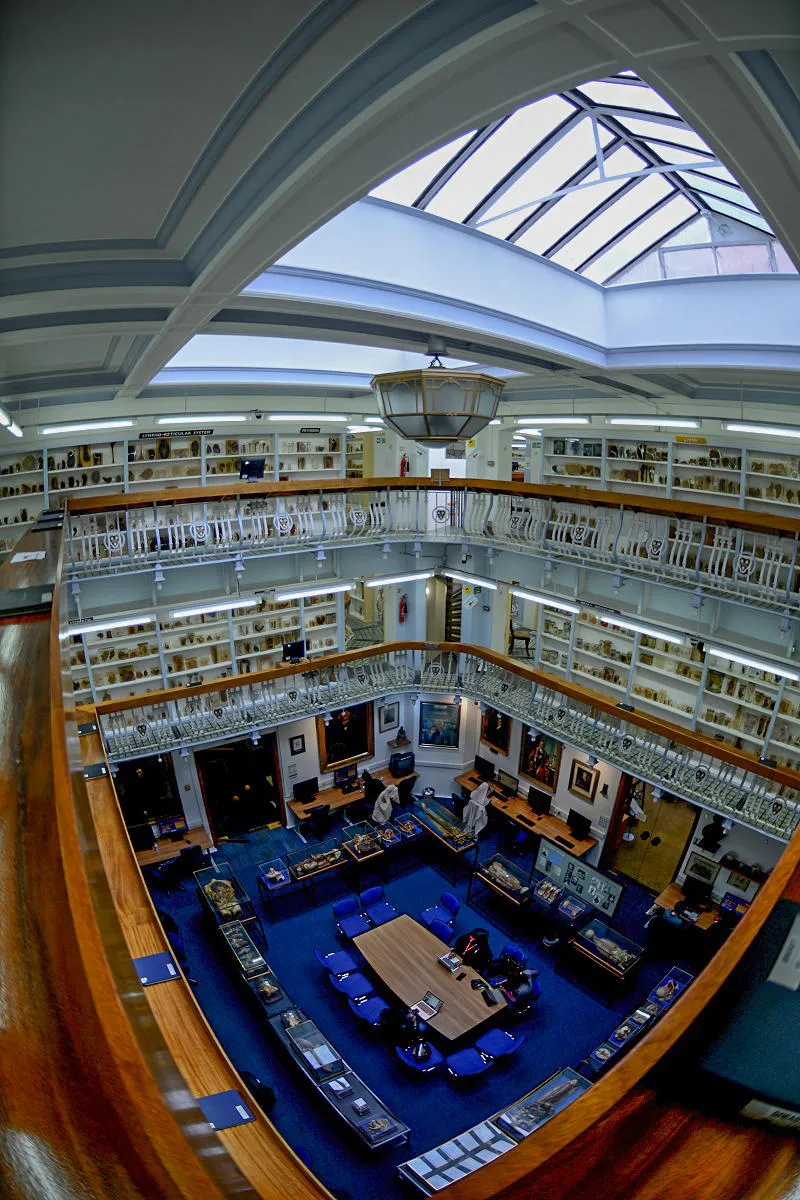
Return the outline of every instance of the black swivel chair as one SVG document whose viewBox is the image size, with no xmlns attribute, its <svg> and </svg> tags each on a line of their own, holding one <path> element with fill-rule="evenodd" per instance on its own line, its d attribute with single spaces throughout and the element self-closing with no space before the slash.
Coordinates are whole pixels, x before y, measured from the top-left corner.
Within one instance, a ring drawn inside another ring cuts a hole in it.
<svg viewBox="0 0 800 1200">
<path fill-rule="evenodd" d="M 327 833 L 329 828 L 331 807 L 329 803 L 324 803 L 316 805 L 309 809 L 302 823 L 304 828 L 314 835 L 316 838 L 320 839 Z"/>
<path fill-rule="evenodd" d="M 406 808 L 413 804 L 414 796 L 413 788 L 419 776 L 413 775 L 401 780 L 397 785 L 399 800 L 399 807 Z"/>
</svg>

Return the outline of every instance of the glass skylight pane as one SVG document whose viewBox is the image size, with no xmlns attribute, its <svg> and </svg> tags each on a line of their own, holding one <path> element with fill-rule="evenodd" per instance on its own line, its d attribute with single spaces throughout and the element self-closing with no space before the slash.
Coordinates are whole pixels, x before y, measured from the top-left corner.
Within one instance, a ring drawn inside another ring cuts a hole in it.
<svg viewBox="0 0 800 1200">
<path fill-rule="evenodd" d="M 439 172 L 473 135 L 475 131 L 470 131 L 426 155 L 389 178 L 372 190 L 369 194 L 374 197 L 407 205 L 411 205 Z"/>
<path fill-rule="evenodd" d="M 702 167 L 710 161 L 708 155 L 659 142 L 653 144 L 652 148 L 662 160 L 671 164 L 682 165 L 688 165 Z"/>
<path fill-rule="evenodd" d="M 769 252 L 768 244 L 751 244 L 749 245 L 739 245 L 717 246 L 717 253 L 720 274 L 764 274 L 773 272 Z"/>
<path fill-rule="evenodd" d="M 708 244 L 712 241 L 708 221 L 705 216 L 698 216 L 696 219 L 672 237 L 665 240 L 664 247 L 671 247 Z"/>
<path fill-rule="evenodd" d="M 615 245 L 582 272 L 588 278 L 602 283 L 631 262 L 650 246 L 669 234 L 680 224 L 696 211 L 690 201 L 682 195 L 675 195 L 665 206 L 646 218 Z"/>
<path fill-rule="evenodd" d="M 546 138 L 559 123 L 576 110 L 563 97 L 556 95 L 538 101 L 515 112 L 468 159 L 425 208 L 432 213 L 456 221 L 462 221 L 483 198 L 533 147 Z"/>
<path fill-rule="evenodd" d="M 753 211 L 757 211 L 756 206 L 743 190 L 707 176 L 700 172 L 679 172 L 679 177 L 690 187 L 723 199 Z"/>
<path fill-rule="evenodd" d="M 748 224 L 765 232 L 772 234 L 772 230 L 766 221 L 761 215 L 728 203 L 716 197 L 706 196 L 706 202 L 717 214 L 728 216 L 743 223 Z"/>
<path fill-rule="evenodd" d="M 553 262 L 574 270 L 593 253 L 649 208 L 674 189 L 661 175 L 651 175 L 643 178 L 632 190 L 616 201 L 604 212 L 598 215 L 593 222 L 573 238 L 552 257 Z"/>
<path fill-rule="evenodd" d="M 706 152 L 713 157 L 713 151 L 696 133 L 685 126 L 672 125 L 642 118 L 620 114 L 617 118 L 630 132 L 644 139 L 656 139 Z"/>
<path fill-rule="evenodd" d="M 667 278 L 680 278 L 717 275 L 716 260 L 713 247 L 709 246 L 704 247 L 674 248 L 663 252 L 664 271 Z"/>
<path fill-rule="evenodd" d="M 734 176 L 722 165 L 716 165 L 712 166 L 702 167 L 703 173 L 713 176 L 734 186 L 740 186 Z"/>
<path fill-rule="evenodd" d="M 777 241 L 773 245 L 777 271 L 781 273 L 797 273 L 797 270 L 785 249 Z"/>
<path fill-rule="evenodd" d="M 478 228 L 495 236 L 507 236 L 536 206 L 539 200 L 558 190 L 582 167 L 595 160 L 595 143 L 591 119 L 585 116 L 577 125 L 560 136 L 525 172 L 477 221 Z M 601 125 L 598 130 L 601 146 L 605 147 L 612 139 L 613 135 Z M 497 220 L 490 219 L 505 213 L 510 214 Z"/>
<path fill-rule="evenodd" d="M 625 186 L 625 180 L 599 182 L 599 172 L 595 168 L 585 182 L 593 185 L 568 194 L 556 202 L 555 206 L 539 217 L 527 231 L 517 240 L 517 244 L 534 253 L 542 254 L 574 226 L 579 223 L 595 208 Z M 610 154 L 605 161 L 606 174 L 612 176 L 641 169 L 645 164 L 641 158 L 624 145 Z"/>
<path fill-rule="evenodd" d="M 680 116 L 671 105 L 648 86 L 625 83 L 603 82 L 591 82 L 579 86 L 579 90 L 596 103 L 609 106 L 643 110 L 673 116 Z"/>
</svg>

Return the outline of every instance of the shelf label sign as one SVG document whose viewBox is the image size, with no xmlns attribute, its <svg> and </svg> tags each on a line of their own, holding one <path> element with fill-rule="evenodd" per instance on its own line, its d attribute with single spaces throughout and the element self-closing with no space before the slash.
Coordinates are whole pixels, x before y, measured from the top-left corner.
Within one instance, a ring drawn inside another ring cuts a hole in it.
<svg viewBox="0 0 800 1200">
<path fill-rule="evenodd" d="M 167 439 L 175 437 L 184 437 L 211 436 L 214 432 L 213 428 L 197 428 L 186 430 L 174 430 L 155 432 L 143 432 L 138 435 L 139 440 L 158 440 Z"/>
<path fill-rule="evenodd" d="M 676 434 L 675 441 L 679 443 L 704 445 L 707 444 L 707 439 L 703 436 L 677 435 Z"/>
<path fill-rule="evenodd" d="M 322 431 L 320 426 L 305 426 L 300 428 L 300 435 L 308 435 L 321 434 Z"/>
</svg>

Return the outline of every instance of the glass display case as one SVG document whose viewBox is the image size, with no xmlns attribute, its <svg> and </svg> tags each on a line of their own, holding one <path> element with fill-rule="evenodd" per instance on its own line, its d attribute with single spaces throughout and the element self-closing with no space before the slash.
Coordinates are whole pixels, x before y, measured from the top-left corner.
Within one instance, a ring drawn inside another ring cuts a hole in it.
<svg viewBox="0 0 800 1200">
<path fill-rule="evenodd" d="M 673 1003 L 694 977 L 686 971 L 673 967 L 648 996 L 646 1004 L 642 1006 L 643 1012 L 656 1017 Z"/>
<path fill-rule="evenodd" d="M 549 910 L 557 910 L 558 906 L 567 894 L 562 888 L 549 879 L 536 876 L 532 886 L 532 894 L 537 903 Z"/>
<path fill-rule="evenodd" d="M 590 1082 L 571 1068 L 566 1068 L 556 1072 L 528 1094 L 492 1119 L 494 1124 L 505 1130 L 519 1142 L 569 1105 L 591 1086 Z"/>
<path fill-rule="evenodd" d="M 348 1069 L 338 1053 L 312 1021 L 307 1020 L 292 1026 L 286 1030 L 288 1040 L 295 1054 L 300 1058 L 309 1074 L 318 1081 L 327 1080 L 343 1074 Z"/>
<path fill-rule="evenodd" d="M 221 926 L 220 930 L 245 979 L 250 980 L 264 973 L 268 968 L 265 959 L 245 929 L 241 921 L 237 920 Z"/>
<path fill-rule="evenodd" d="M 592 905 L 586 901 L 565 891 L 555 910 L 554 915 L 561 921 L 571 926 L 576 924 L 593 911 Z"/>
<path fill-rule="evenodd" d="M 345 860 L 342 850 L 336 838 L 329 838 L 313 846 L 305 846 L 298 850 L 288 853 L 286 859 L 291 876 L 297 880 L 307 879 L 335 869 L 342 866 Z"/>
<path fill-rule="evenodd" d="M 368 822 L 364 821 L 350 826 L 342 831 L 342 847 L 355 861 L 362 861 L 383 853 L 383 847 L 376 828 Z"/>
<path fill-rule="evenodd" d="M 250 986 L 257 999 L 264 1008 L 269 1008 L 279 1001 L 285 999 L 285 995 L 272 971 L 268 967 L 266 973 L 249 981 Z"/>
<path fill-rule="evenodd" d="M 412 813 L 403 813 L 394 820 L 393 825 L 404 841 L 409 841 L 420 837 L 424 831 L 423 827 Z"/>
<path fill-rule="evenodd" d="M 528 901 L 530 888 L 530 869 L 522 867 L 497 852 L 490 858 L 479 865 L 473 876 L 518 905 L 523 905 Z"/>
<path fill-rule="evenodd" d="M 416 818 L 436 837 L 457 854 L 477 846 L 475 836 L 453 812 L 440 802 L 430 797 L 420 801 L 415 813 Z"/>
<path fill-rule="evenodd" d="M 376 832 L 381 845 L 383 849 L 389 850 L 401 844 L 402 839 L 401 835 L 392 823 L 387 824 L 376 828 Z"/>
<path fill-rule="evenodd" d="M 483 1121 L 438 1146 L 401 1164 L 398 1168 L 399 1175 L 423 1194 L 429 1196 L 464 1178 L 514 1148 L 517 1143 L 506 1134 L 502 1132 L 490 1121 Z"/>
<path fill-rule="evenodd" d="M 625 979 L 636 969 L 643 955 L 643 948 L 612 929 L 600 920 L 596 918 L 574 934 L 571 944 L 576 952 L 619 979 Z"/>
<path fill-rule="evenodd" d="M 233 921 L 243 922 L 256 920 L 257 916 L 253 904 L 229 863 L 222 862 L 214 866 L 193 872 L 201 896 L 207 911 L 218 926 Z"/>
<path fill-rule="evenodd" d="M 293 880 L 287 862 L 280 858 L 276 858 L 259 864 L 258 886 L 260 891 L 266 891 L 271 894 L 290 885 Z"/>
</svg>

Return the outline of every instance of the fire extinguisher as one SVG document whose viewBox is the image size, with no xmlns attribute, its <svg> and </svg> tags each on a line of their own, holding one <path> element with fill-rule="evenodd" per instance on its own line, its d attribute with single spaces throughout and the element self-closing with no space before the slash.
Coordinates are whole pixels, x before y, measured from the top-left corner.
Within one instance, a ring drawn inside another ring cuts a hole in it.
<svg viewBox="0 0 800 1200">
<path fill-rule="evenodd" d="M 402 478 L 407 475 L 409 466 L 409 462 L 406 454 L 403 453 L 400 464 L 400 477 Z"/>
<path fill-rule="evenodd" d="M 408 605 L 407 594 L 403 593 L 400 598 L 399 603 L 398 619 L 399 623 L 404 623 L 408 614 Z"/>
</svg>

